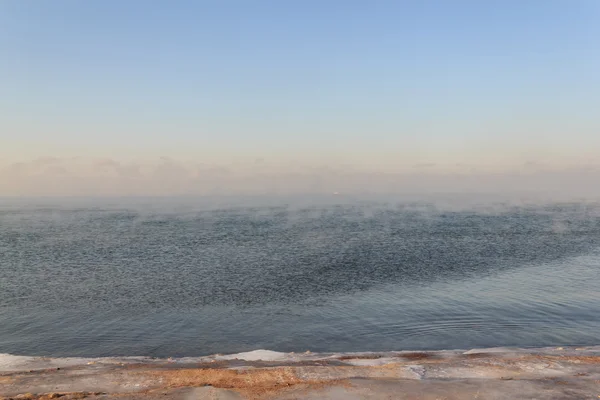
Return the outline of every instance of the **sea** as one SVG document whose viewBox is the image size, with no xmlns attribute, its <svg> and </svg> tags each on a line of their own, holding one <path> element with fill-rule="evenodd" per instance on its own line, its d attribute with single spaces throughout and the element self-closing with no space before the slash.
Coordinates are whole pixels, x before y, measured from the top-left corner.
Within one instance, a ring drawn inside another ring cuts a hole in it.
<svg viewBox="0 0 600 400">
<path fill-rule="evenodd" d="M 100 357 L 123 356 L 175 357 L 244 352 L 259 349 L 287 352 L 335 352 L 464 349 L 495 347 L 583 346 L 600 344 L 600 203 L 592 200 L 551 201 L 439 198 L 329 195 L 307 196 L 164 198 L 0 198 L 0 353 L 54 357 Z"/>
</svg>

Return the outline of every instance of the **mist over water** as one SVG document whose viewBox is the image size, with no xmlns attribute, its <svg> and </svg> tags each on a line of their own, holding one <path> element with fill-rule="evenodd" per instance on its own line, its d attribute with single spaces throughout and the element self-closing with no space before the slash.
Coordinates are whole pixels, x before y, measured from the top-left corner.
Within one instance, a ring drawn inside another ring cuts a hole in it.
<svg viewBox="0 0 600 400">
<path fill-rule="evenodd" d="M 348 351 L 463 348 L 501 346 L 598 345 L 600 327 L 600 203 L 588 202 L 493 202 L 486 200 L 353 198 L 340 196 L 307 198 L 151 199 L 2 200 L 0 211 L 0 353 L 57 356 L 109 356 L 118 355 L 185 356 L 236 352 L 262 348 L 284 351 Z"/>
</svg>

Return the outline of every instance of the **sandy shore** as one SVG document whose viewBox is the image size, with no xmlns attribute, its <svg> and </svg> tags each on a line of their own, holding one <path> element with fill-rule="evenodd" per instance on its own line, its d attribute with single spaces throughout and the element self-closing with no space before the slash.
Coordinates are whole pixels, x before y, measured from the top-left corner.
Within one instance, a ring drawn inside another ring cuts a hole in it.
<svg viewBox="0 0 600 400">
<path fill-rule="evenodd" d="M 123 358 L 43 358 L 0 355 L 0 398 L 9 399 L 166 399 L 391 399 L 600 399 L 600 347 L 585 348 L 487 349 L 464 351 L 359 353 L 281 353 L 261 350 L 239 354 L 177 359 Z"/>
</svg>

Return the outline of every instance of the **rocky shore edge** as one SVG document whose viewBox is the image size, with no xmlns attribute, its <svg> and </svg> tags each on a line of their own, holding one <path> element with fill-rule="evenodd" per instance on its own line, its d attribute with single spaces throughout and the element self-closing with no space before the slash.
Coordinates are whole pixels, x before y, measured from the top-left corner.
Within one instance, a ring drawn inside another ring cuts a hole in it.
<svg viewBox="0 0 600 400">
<path fill-rule="evenodd" d="M 227 355 L 214 355 L 205 357 L 158 359 L 139 357 L 83 358 L 53 358 L 0 355 L 0 399 L 63 399 L 260 399 L 324 399 L 341 400 L 364 399 L 425 399 L 429 400 L 478 399 L 600 399 L 600 346 L 590 347 L 565 347 L 530 349 L 493 348 L 468 350 L 335 353 L 285 353 L 263 350 Z"/>
</svg>

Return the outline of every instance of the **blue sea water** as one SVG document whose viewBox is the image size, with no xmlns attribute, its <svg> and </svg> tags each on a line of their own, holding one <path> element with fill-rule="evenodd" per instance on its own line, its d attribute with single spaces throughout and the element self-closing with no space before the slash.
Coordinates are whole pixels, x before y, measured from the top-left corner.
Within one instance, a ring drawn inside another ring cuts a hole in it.
<svg viewBox="0 0 600 400">
<path fill-rule="evenodd" d="M 0 199 L 0 353 L 52 356 L 190 356 L 247 351 L 262 348 L 281 351 L 371 351 L 425 349 L 448 349 L 505 346 L 529 347 L 600 344 L 600 204 L 588 202 L 451 204 L 420 200 L 366 200 L 339 196 L 325 199 L 260 199 L 232 201 L 197 199 Z"/>
</svg>

